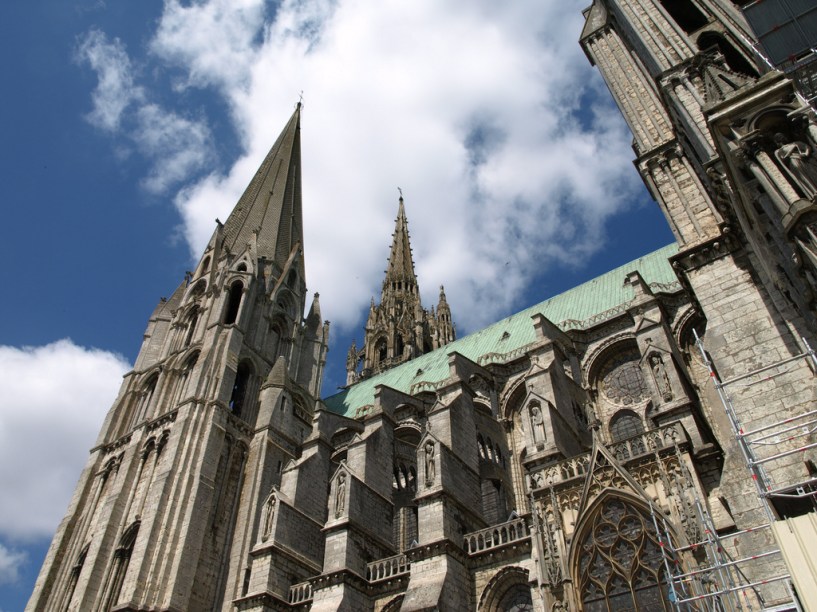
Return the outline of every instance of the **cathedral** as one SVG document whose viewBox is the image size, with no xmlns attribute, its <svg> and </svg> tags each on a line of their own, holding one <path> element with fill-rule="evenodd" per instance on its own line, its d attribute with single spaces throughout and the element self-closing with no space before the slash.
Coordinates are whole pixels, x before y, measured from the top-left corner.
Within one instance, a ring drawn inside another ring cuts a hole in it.
<svg viewBox="0 0 817 612">
<path fill-rule="evenodd" d="M 817 455 L 815 388 L 817 325 L 817 117 L 789 77 L 766 62 L 736 0 L 592 0 L 579 43 L 600 72 L 633 135 L 635 166 L 673 231 L 676 242 L 460 339 L 442 286 L 436 306 L 422 307 L 402 196 L 379 302 L 372 300 L 361 343 L 346 353 L 347 384 L 337 395 L 319 397 L 330 335 L 317 296 L 306 295 L 301 195 L 299 104 L 227 220 L 217 226 L 194 271 L 150 315 L 140 353 L 109 412 L 43 565 L 27 611 L 433 611 L 815 610 L 817 598 Z"/>
</svg>

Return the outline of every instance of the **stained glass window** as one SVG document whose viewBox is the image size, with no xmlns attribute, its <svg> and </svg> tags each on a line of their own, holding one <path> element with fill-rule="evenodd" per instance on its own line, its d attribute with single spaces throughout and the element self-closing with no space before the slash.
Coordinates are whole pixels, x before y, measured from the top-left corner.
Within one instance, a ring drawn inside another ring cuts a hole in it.
<svg viewBox="0 0 817 612">
<path fill-rule="evenodd" d="M 600 375 L 600 390 L 607 399 L 613 403 L 621 405 L 630 405 L 638 403 L 648 398 L 648 389 L 639 364 L 640 356 L 637 349 L 632 349 L 616 355 L 605 364 Z"/>
<path fill-rule="evenodd" d="M 615 414 L 610 423 L 609 427 L 612 441 L 615 442 L 628 439 L 643 432 L 643 425 L 640 417 L 630 410 L 621 410 Z"/>
<path fill-rule="evenodd" d="M 580 540 L 578 582 L 584 612 L 671 611 L 668 601 L 663 558 L 654 527 L 650 519 L 639 510 L 621 500 L 613 498 L 606 501 L 598 508 Z"/>
</svg>

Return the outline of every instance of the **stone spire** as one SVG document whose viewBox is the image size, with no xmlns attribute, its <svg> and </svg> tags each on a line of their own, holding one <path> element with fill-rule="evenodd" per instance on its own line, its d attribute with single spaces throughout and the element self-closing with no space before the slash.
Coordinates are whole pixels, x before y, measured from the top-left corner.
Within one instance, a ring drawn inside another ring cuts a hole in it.
<svg viewBox="0 0 817 612">
<path fill-rule="evenodd" d="M 351 385 L 357 381 L 392 367 L 447 344 L 455 338 L 451 313 L 442 291 L 441 302 L 442 318 L 433 310 L 425 310 L 422 306 L 413 260 L 404 201 L 401 194 L 389 258 L 382 289 L 380 303 L 376 305 L 373 297 L 366 323 L 364 341 L 360 350 L 354 342 L 347 355 L 347 384 Z"/>
<path fill-rule="evenodd" d="M 417 281 L 415 273 L 407 221 L 404 204 L 402 195 L 399 200 L 398 214 L 396 220 L 391 249 L 388 261 L 389 262 L 383 284 L 383 296 L 390 289 L 417 293 Z"/>
<path fill-rule="evenodd" d="M 298 103 L 292 116 L 265 158 L 224 225 L 223 232 L 223 246 L 234 254 L 240 252 L 253 238 L 253 233 L 257 234 L 257 256 L 273 261 L 283 268 L 293 249 L 303 242 L 302 225 L 300 131 L 300 118 L 301 104 Z"/>
</svg>

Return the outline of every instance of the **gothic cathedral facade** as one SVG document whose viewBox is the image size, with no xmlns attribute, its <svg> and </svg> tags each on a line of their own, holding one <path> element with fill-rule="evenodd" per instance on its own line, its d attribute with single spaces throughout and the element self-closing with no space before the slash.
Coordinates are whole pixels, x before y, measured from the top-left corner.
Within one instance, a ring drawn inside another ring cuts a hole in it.
<svg viewBox="0 0 817 612">
<path fill-rule="evenodd" d="M 317 293 L 307 308 L 301 206 L 299 105 L 226 222 L 218 225 L 195 270 L 150 317 L 141 351 L 107 417 L 48 553 L 27 609 L 33 611 L 441 611 L 812 610 L 815 524 L 815 368 L 817 252 L 817 120 L 787 77 L 764 64 L 737 3 L 726 0 L 592 0 L 579 42 L 607 84 L 633 134 L 636 168 L 669 222 L 677 242 L 458 340 L 444 290 L 435 309 L 422 308 L 402 197 L 379 305 L 372 301 L 361 347 L 347 353 L 347 388 L 320 399 L 329 328 L 322 320 Z"/>
</svg>

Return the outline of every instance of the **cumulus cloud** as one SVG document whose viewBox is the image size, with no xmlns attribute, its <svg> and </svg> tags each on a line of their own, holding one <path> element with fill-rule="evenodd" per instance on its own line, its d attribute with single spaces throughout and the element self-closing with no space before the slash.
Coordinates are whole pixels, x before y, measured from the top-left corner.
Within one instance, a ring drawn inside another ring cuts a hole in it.
<svg viewBox="0 0 817 612">
<path fill-rule="evenodd" d="M 118 130 L 123 113 L 132 102 L 142 97 L 142 90 L 134 84 L 132 65 L 122 42 L 117 38 L 110 40 L 104 32 L 94 29 L 82 36 L 76 53 L 77 61 L 88 64 L 97 74 L 98 82 L 92 94 L 93 109 L 86 117 L 94 125 L 104 130 L 113 131 Z"/>
<path fill-rule="evenodd" d="M 151 102 L 144 87 L 136 84 L 132 62 L 122 42 L 118 39 L 111 40 L 100 30 L 91 30 L 81 38 L 77 51 L 78 62 L 88 64 L 97 73 L 98 83 L 92 94 L 93 110 L 86 116 L 90 123 L 110 133 L 122 136 L 139 151 L 149 163 L 148 174 L 141 183 L 144 188 L 154 194 L 162 194 L 184 182 L 203 168 L 212 163 L 215 157 L 210 129 L 205 120 L 184 115 Z"/>
<path fill-rule="evenodd" d="M 325 314 L 343 331 L 355 329 L 382 277 L 397 204 L 397 186 L 403 187 L 424 304 L 436 303 L 438 285 L 444 284 L 460 330 L 472 330 L 510 311 L 534 279 L 553 266 L 579 265 L 603 245 L 606 219 L 628 207 L 643 191 L 630 162 L 629 134 L 576 41 L 581 30 L 583 1 L 455 2 L 434 0 L 363 2 L 356 0 L 285 0 L 277 4 L 262 0 L 167 0 L 143 61 L 156 64 L 169 79 L 177 104 L 165 110 L 142 100 L 135 115 L 143 133 L 133 137 L 144 155 L 157 161 L 143 183 L 151 192 L 169 192 L 178 186 L 174 198 L 192 257 L 197 257 L 213 232 L 213 218 L 225 219 L 289 116 L 300 91 L 305 91 L 302 139 L 305 244 L 309 287 L 322 293 Z M 183 108 L 190 88 L 199 88 L 227 112 L 244 154 L 205 177 L 201 174 L 213 160 L 211 136 L 203 116 L 192 120 Z M 166 121 L 138 120 L 147 115 L 165 115 Z"/>
<path fill-rule="evenodd" d="M 214 160 L 211 134 L 205 122 L 192 120 L 164 110 L 156 104 L 145 104 L 139 108 L 136 114 L 138 127 L 132 135 L 140 150 L 145 156 L 154 160 L 148 175 L 143 181 L 143 185 L 148 191 L 162 194 Z"/>
<path fill-rule="evenodd" d="M 384 267 L 396 206 L 398 184 L 404 190 L 416 261 L 426 304 L 435 303 L 437 286 L 444 283 L 460 328 L 473 329 L 494 319 L 516 302 L 530 280 L 550 266 L 580 263 L 603 243 L 605 219 L 628 206 L 641 187 L 630 164 L 627 130 L 609 103 L 599 101 L 600 81 L 576 43 L 582 19 L 579 2 L 451 3 L 430 1 L 361 3 L 350 0 L 285 1 L 269 15 L 260 40 L 248 15 L 261 16 L 261 3 L 248 1 L 234 9 L 222 0 L 209 0 L 184 8 L 169 2 L 151 45 L 153 53 L 187 72 L 188 82 L 213 85 L 228 104 L 247 151 L 225 174 L 213 174 L 189 186 L 175 197 L 191 251 L 196 257 L 213 232 L 213 217 L 225 218 L 284 123 L 300 90 L 307 92 L 302 124 L 306 243 L 309 285 L 322 293 L 325 313 L 343 328 L 356 326 L 370 294 L 376 292 Z M 234 42 L 224 41 L 222 56 L 205 47 L 194 33 L 211 31 L 218 20 L 241 33 Z"/>
<path fill-rule="evenodd" d="M 78 346 L 68 339 L 38 347 L 22 347 L 0 346 L 0 395 L 3 405 L 0 415 L 0 481 L 8 494 L 0 495 L 0 537 L 24 540 L 51 536 L 65 512 L 76 482 L 98 433 L 99 427 L 119 388 L 122 375 L 131 368 L 122 356 L 105 351 Z M 20 558 L 4 548 L 0 553 L 0 574 L 19 566 Z"/>
<path fill-rule="evenodd" d="M 11 584 L 16 583 L 19 579 L 21 566 L 27 561 L 27 555 L 23 552 L 10 549 L 0 543 L 0 584 Z"/>
</svg>

